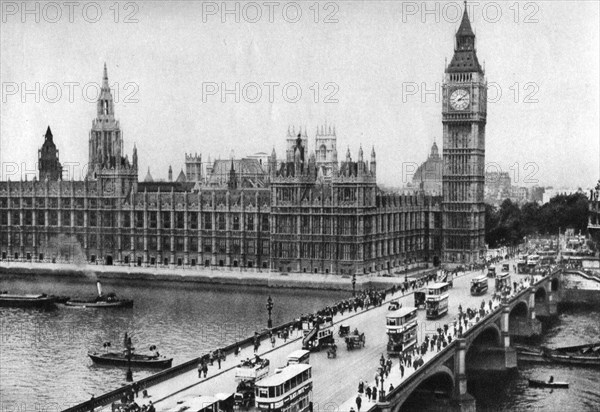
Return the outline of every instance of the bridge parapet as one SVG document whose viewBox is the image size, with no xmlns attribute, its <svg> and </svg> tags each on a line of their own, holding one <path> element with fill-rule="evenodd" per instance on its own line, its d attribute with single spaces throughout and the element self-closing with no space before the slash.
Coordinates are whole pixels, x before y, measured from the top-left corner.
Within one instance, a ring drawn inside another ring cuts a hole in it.
<svg viewBox="0 0 600 412">
<path fill-rule="evenodd" d="M 523 321 L 527 328 L 528 332 L 537 332 L 537 326 L 540 322 L 536 319 L 535 306 L 535 291 L 540 287 L 547 288 L 553 277 L 557 274 L 559 270 L 555 270 L 545 276 L 532 278 L 521 290 L 513 290 L 513 294 L 464 331 L 464 333 L 431 358 L 414 373 L 408 376 L 379 402 L 373 410 L 389 412 L 396 412 L 419 386 L 436 374 L 452 374 L 453 387 L 450 411 L 475 411 L 475 400 L 467 393 L 467 354 L 471 346 L 483 332 L 491 328 L 499 332 L 498 347 L 490 348 L 485 355 L 494 357 L 487 370 L 512 369 L 517 367 L 516 351 L 511 346 L 511 323 L 520 322 L 517 318 L 511 319 L 511 313 L 519 305 L 524 306 L 525 315 Z"/>
</svg>

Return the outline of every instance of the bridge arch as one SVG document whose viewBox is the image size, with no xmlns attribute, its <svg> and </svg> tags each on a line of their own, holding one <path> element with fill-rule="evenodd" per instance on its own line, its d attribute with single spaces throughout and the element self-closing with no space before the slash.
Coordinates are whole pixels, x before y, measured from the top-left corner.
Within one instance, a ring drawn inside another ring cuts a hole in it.
<svg viewBox="0 0 600 412">
<path fill-rule="evenodd" d="M 558 291 L 560 287 L 560 282 L 558 278 L 557 277 L 553 277 L 551 281 L 551 291 L 554 292 Z"/>
<path fill-rule="evenodd" d="M 501 331 L 499 327 L 496 323 L 490 323 L 482 328 L 471 340 L 467 348 L 467 355 L 472 346 L 493 346 L 498 347 L 502 346 L 502 336 Z"/>
<path fill-rule="evenodd" d="M 544 287 L 539 287 L 535 292 L 535 303 L 538 304 L 544 303 L 546 301 L 547 295 L 546 291 Z"/>
<path fill-rule="evenodd" d="M 424 401 L 436 401 L 436 399 L 444 399 L 451 400 L 455 386 L 454 373 L 447 366 L 441 365 L 434 370 L 406 397 L 404 401 L 395 408 L 392 412 L 422 411 Z"/>
<path fill-rule="evenodd" d="M 527 303 L 522 300 L 514 305 L 509 314 L 509 318 L 512 319 L 519 317 L 527 317 L 529 309 Z"/>
</svg>

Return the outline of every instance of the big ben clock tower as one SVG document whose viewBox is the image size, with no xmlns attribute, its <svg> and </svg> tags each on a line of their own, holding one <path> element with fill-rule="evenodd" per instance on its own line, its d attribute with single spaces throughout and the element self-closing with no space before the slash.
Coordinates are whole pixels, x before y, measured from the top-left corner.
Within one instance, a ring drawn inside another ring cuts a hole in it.
<svg viewBox="0 0 600 412">
<path fill-rule="evenodd" d="M 456 34 L 456 43 L 452 62 L 446 67 L 443 87 L 442 117 L 443 129 L 443 159 L 444 163 L 443 176 L 442 228 L 443 242 L 443 261 L 449 263 L 473 263 L 483 259 L 485 251 L 485 215 L 484 192 L 486 101 L 486 91 L 487 85 L 484 72 L 478 62 L 475 46 L 475 35 L 472 30 L 465 3 L 465 9 L 461 24 Z"/>
</svg>

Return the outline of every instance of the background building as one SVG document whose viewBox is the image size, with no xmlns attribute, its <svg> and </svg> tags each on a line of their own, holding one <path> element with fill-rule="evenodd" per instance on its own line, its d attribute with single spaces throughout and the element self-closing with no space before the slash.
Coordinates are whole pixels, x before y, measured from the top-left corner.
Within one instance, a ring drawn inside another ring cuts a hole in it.
<svg viewBox="0 0 600 412">
<path fill-rule="evenodd" d="M 285 271 L 351 274 L 391 271 L 395 268 L 440 263 L 440 198 L 419 193 L 407 196 L 384 193 L 376 185 L 376 157 L 374 147 L 367 162 L 360 147 L 357 161 L 352 160 L 349 149 L 345 161 L 337 162 L 337 140 L 334 128 L 321 127 L 315 136 L 316 152 L 309 152 L 306 127 L 293 138 L 294 129 L 288 131 L 286 161 L 278 162 L 275 151 L 268 157 L 263 153 L 246 158 L 208 161 L 204 172 L 201 154 L 185 155 L 185 166 L 174 179 L 171 166 L 166 180 L 154 179 L 148 169 L 143 181 L 138 181 L 137 152 L 135 146 L 131 161 L 123 152 L 122 132 L 115 114 L 105 66 L 102 89 L 89 140 L 89 171 L 84 181 L 60 181 L 58 157 L 49 127 L 40 153 L 42 181 L 0 182 L 0 251 L 2 260 L 92 262 L 146 266 L 211 266 L 261 268 Z"/>
</svg>

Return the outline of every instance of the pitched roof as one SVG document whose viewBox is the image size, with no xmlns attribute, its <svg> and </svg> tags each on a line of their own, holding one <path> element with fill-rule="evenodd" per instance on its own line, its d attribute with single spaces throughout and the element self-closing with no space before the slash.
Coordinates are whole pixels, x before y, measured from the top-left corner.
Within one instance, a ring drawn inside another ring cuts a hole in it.
<svg viewBox="0 0 600 412">
<path fill-rule="evenodd" d="M 183 171 L 182 169 L 176 180 L 176 182 L 181 183 L 186 182 L 187 180 L 186 176 Z"/>
<path fill-rule="evenodd" d="M 457 37 L 461 37 L 468 36 L 475 37 L 474 33 L 471 26 L 467 11 L 467 9 L 465 8 L 462 19 L 461 24 L 456 34 Z"/>
</svg>

